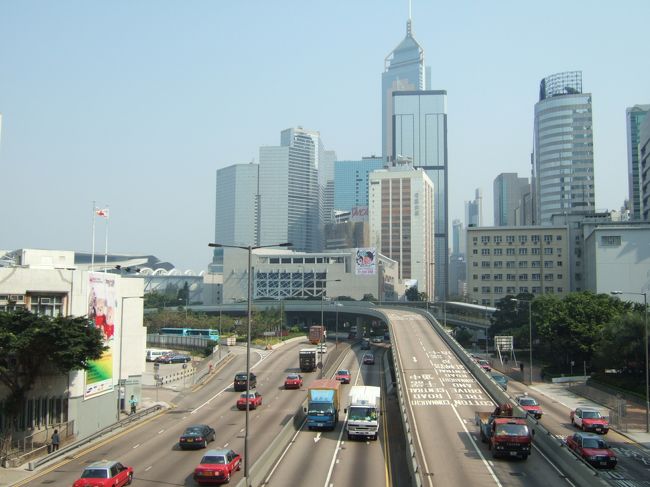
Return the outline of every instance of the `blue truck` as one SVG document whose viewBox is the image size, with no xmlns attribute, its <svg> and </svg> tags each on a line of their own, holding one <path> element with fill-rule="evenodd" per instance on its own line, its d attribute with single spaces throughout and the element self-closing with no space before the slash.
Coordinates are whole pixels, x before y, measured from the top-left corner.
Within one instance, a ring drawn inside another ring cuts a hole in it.
<svg viewBox="0 0 650 487">
<path fill-rule="evenodd" d="M 340 386 L 340 382 L 334 379 L 319 379 L 312 382 L 308 389 L 308 404 L 304 411 L 307 413 L 307 425 L 310 430 L 315 429 L 328 429 L 333 430 L 338 423 Z"/>
</svg>

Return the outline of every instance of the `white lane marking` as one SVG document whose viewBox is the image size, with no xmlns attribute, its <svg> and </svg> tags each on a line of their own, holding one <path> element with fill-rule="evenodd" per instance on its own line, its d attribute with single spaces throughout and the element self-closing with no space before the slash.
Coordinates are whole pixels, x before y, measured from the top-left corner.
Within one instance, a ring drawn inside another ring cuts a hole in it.
<svg viewBox="0 0 650 487">
<path fill-rule="evenodd" d="M 148 466 L 145 470 L 145 471 L 149 471 L 152 467 L 153 466 Z"/>
<path fill-rule="evenodd" d="M 227 448 L 229 444 L 229 442 L 228 442 L 222 446 L 224 447 L 222 448 Z"/>
<path fill-rule="evenodd" d="M 315 444 L 316 443 L 320 440 L 321 436 L 321 432 L 319 431 L 316 435 L 313 440 L 314 440 Z"/>
<path fill-rule="evenodd" d="M 460 423 L 467 436 L 470 440 L 475 450 L 487 468 L 489 472 L 498 487 L 503 487 L 496 475 L 491 465 L 486 459 L 478 447 L 475 441 L 473 436 L 468 431 L 463 420 L 460 416 L 455 406 L 452 404 L 452 409 Z"/>
<path fill-rule="evenodd" d="M 245 428 L 241 428 L 243 429 L 240 429 L 240 433 L 243 432 L 244 432 Z"/>
<path fill-rule="evenodd" d="M 137 444 L 133 446 L 132 449 L 134 449 L 138 448 L 141 444 Z"/>
<path fill-rule="evenodd" d="M 166 430 L 162 429 L 164 430 L 161 430 L 157 433 L 160 434 L 161 434 Z"/>
<path fill-rule="evenodd" d="M 417 363 L 417 359 L 414 355 L 412 358 L 413 362 Z"/>
</svg>

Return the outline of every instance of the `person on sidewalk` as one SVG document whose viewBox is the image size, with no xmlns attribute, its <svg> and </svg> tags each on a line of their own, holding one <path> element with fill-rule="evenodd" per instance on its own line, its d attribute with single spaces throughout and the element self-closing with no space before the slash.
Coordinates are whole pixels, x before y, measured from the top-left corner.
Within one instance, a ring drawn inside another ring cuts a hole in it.
<svg viewBox="0 0 650 487">
<path fill-rule="evenodd" d="M 130 414 L 135 414 L 136 412 L 137 400 L 134 395 L 131 395 L 131 397 L 129 401 L 130 407 Z"/>
<path fill-rule="evenodd" d="M 58 450 L 59 449 L 60 441 L 60 437 L 58 432 L 59 431 L 55 429 L 52 435 L 51 440 L 51 451 L 53 452 Z"/>
</svg>

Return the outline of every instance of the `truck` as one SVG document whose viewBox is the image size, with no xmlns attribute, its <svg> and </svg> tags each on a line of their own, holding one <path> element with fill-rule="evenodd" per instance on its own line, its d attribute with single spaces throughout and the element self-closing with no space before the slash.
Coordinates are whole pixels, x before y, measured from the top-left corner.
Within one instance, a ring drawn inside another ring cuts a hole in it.
<svg viewBox="0 0 650 487">
<path fill-rule="evenodd" d="M 527 423 L 525 415 L 521 416 L 515 416 L 511 405 L 507 403 L 496 407 L 492 413 L 488 412 L 475 412 L 476 423 L 480 429 L 480 437 L 482 442 L 488 443 L 488 448 L 492 451 L 493 459 L 499 456 L 516 457 L 526 460 L 531 452 L 532 442 L 532 433 Z"/>
<path fill-rule="evenodd" d="M 338 422 L 339 407 L 340 383 L 334 379 L 316 379 L 309 387 L 307 392 L 308 396 L 307 400 L 308 404 L 304 411 L 307 413 L 307 425 L 310 430 L 315 429 L 334 429 Z"/>
<path fill-rule="evenodd" d="M 299 360 L 300 370 L 303 372 L 313 372 L 316 368 L 316 348 L 310 348 L 308 349 L 301 349 L 299 352 Z"/>
<path fill-rule="evenodd" d="M 376 440 L 378 436 L 381 393 L 380 387 L 374 386 L 351 386 L 348 398 L 348 407 L 344 410 L 347 414 L 347 436 L 348 440 L 359 437 Z"/>
<path fill-rule="evenodd" d="M 321 325 L 312 325 L 309 330 L 309 340 L 311 344 L 316 345 L 322 342 L 326 336 L 325 327 Z"/>
</svg>

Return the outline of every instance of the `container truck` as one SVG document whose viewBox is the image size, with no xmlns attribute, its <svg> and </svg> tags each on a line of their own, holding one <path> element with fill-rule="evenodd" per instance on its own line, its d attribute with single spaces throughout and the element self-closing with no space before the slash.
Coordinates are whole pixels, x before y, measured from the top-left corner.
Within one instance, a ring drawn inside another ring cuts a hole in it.
<svg viewBox="0 0 650 487">
<path fill-rule="evenodd" d="M 498 456 L 517 457 L 525 460 L 531 452 L 532 442 L 532 433 L 527 424 L 525 415 L 520 417 L 513 414 L 513 407 L 509 404 L 497 406 L 493 413 L 485 412 L 476 412 L 475 415 L 476 422 L 480 429 L 480 435 L 481 441 L 488 443 L 488 447 L 492 452 L 494 459 Z"/>
<path fill-rule="evenodd" d="M 311 344 L 316 345 L 324 341 L 326 334 L 324 326 L 320 325 L 315 325 L 310 327 L 309 332 L 309 340 Z"/>
<path fill-rule="evenodd" d="M 303 372 L 313 372 L 316 368 L 316 349 L 301 349 L 299 352 L 299 360 L 300 370 Z"/>
<path fill-rule="evenodd" d="M 348 408 L 344 411 L 348 414 L 347 421 L 347 436 L 349 440 L 358 437 L 376 439 L 378 434 L 381 393 L 380 387 L 372 386 L 351 386 L 348 398 Z"/>
<path fill-rule="evenodd" d="M 308 389 L 308 404 L 304 411 L 307 413 L 307 424 L 309 429 L 334 429 L 338 422 L 340 382 L 334 379 L 319 379 L 312 382 Z"/>
</svg>

